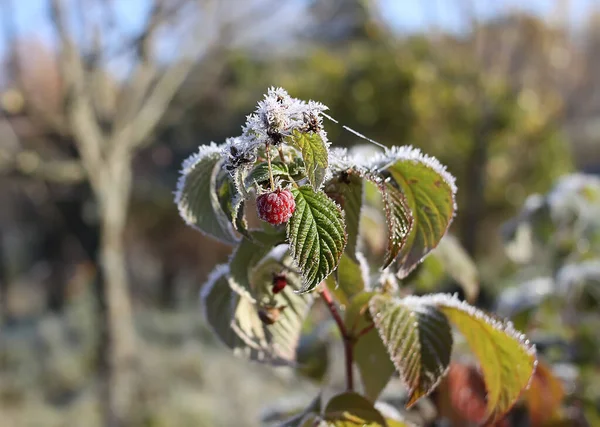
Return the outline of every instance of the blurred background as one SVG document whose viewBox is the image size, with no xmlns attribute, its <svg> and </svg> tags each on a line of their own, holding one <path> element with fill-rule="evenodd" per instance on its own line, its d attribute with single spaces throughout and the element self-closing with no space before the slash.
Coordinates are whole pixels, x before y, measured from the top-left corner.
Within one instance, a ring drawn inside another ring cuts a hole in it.
<svg viewBox="0 0 600 427">
<path fill-rule="evenodd" d="M 324 102 L 335 119 L 386 145 L 411 144 L 439 158 L 458 179 L 458 215 L 451 230 L 478 265 L 482 290 L 479 305 L 494 309 L 505 287 L 514 285 L 515 262 L 504 251 L 501 226 L 519 213 L 528 195 L 548 192 L 560 176 L 577 171 L 600 175 L 600 2 L 596 0 L 378 0 L 0 0 L 0 426 L 259 426 L 262 404 L 291 396 L 311 396 L 317 386 L 290 373 L 236 360 L 211 337 L 197 310 L 197 293 L 214 265 L 227 259 L 230 249 L 185 226 L 172 200 L 181 161 L 203 144 L 239 134 L 244 120 L 269 86 L 283 86 L 292 96 Z M 600 397 L 597 385 L 573 391 L 592 426 Z M 567 359 L 571 369 L 600 374 L 596 336 L 589 359 Z M 325 123 L 333 144 L 350 146 L 363 142 L 334 123 Z M 117 415 L 128 413 L 126 423 Z"/>
</svg>

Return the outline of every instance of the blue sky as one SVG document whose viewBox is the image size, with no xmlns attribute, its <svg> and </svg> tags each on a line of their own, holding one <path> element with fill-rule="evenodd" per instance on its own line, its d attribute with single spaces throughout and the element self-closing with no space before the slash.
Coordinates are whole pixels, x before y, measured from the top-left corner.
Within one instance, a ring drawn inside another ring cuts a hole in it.
<svg viewBox="0 0 600 427">
<path fill-rule="evenodd" d="M 465 26 L 464 16 L 456 5 L 473 3 L 477 15 L 481 17 L 488 17 L 513 8 L 525 9 L 543 15 L 549 15 L 557 0 L 398 0 L 380 0 L 383 14 L 394 28 L 400 31 L 416 31 L 435 24 L 444 29 L 459 31 Z M 39 39 L 48 41 L 52 40 L 53 35 L 47 19 L 47 0 L 12 0 L 17 14 L 16 20 L 21 36 L 34 36 Z M 146 11 L 147 0 L 113 0 L 127 32 L 134 31 L 142 25 Z M 569 0 L 570 8 L 569 13 L 571 22 L 574 26 L 582 23 L 593 6 L 600 7 L 600 0 Z M 0 40 L 0 55 L 5 48 Z M 225 2 L 236 0 L 220 0 Z M 86 13 L 95 13 L 87 10 Z"/>
<path fill-rule="evenodd" d="M 544 16 L 548 16 L 554 9 L 557 0 L 381 0 L 383 11 L 391 24 L 398 30 L 407 31 L 415 31 L 434 24 L 448 30 L 460 31 L 465 25 L 465 16 L 457 6 L 462 4 L 473 5 L 474 11 L 480 18 L 490 17 L 514 9 L 524 10 Z M 600 0 L 569 0 L 569 17 L 571 25 L 578 25 L 584 22 L 592 7 L 600 7 Z"/>
</svg>

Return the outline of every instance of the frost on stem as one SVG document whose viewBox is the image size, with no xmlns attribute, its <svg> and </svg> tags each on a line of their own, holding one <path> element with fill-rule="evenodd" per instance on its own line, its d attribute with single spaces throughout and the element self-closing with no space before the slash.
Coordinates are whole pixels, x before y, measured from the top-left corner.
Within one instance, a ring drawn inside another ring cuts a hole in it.
<svg viewBox="0 0 600 427">
<path fill-rule="evenodd" d="M 259 101 L 255 112 L 248 116 L 241 136 L 229 139 L 222 152 L 228 158 L 225 167 L 231 172 L 241 166 L 239 159 L 256 159 L 258 149 L 267 145 L 278 146 L 296 130 L 306 133 L 311 132 L 318 133 L 326 143 L 328 138 L 323 128 L 321 113 L 329 108 L 316 101 L 304 101 L 291 97 L 284 89 L 271 87 L 268 91 L 263 100 Z"/>
</svg>

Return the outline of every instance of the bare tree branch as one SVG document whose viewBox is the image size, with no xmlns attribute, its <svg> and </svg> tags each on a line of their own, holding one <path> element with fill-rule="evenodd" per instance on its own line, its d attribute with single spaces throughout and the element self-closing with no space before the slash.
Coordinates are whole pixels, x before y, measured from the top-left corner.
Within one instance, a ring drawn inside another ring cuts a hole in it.
<svg viewBox="0 0 600 427">
<path fill-rule="evenodd" d="M 123 127 L 117 129 L 111 143 L 120 157 L 125 149 L 131 151 L 145 143 L 158 124 L 172 100 L 191 71 L 195 67 L 199 59 L 213 46 L 217 46 L 218 34 L 211 34 L 209 39 L 199 42 L 198 33 L 188 38 L 188 45 L 180 56 L 179 61 L 167 68 L 157 80 L 144 99 L 143 104 L 135 116 L 125 123 Z M 207 22 L 215 21 L 208 17 Z"/>
<path fill-rule="evenodd" d="M 69 32 L 67 20 L 64 7 L 63 0 L 51 0 L 51 21 L 61 43 L 62 52 L 61 72 L 66 88 L 67 97 L 65 109 L 67 117 L 72 127 L 73 132 L 84 166 L 88 170 L 92 186 L 98 186 L 100 177 L 102 161 L 102 146 L 104 139 L 95 114 L 86 86 L 85 70 L 81 56 Z"/>
</svg>

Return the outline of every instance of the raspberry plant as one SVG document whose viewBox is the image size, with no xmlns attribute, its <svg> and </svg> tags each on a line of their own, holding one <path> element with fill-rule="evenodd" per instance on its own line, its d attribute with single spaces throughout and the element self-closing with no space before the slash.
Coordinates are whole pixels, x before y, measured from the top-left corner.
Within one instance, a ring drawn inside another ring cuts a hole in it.
<svg viewBox="0 0 600 427">
<path fill-rule="evenodd" d="M 461 334 L 479 361 L 487 393 L 484 423 L 492 424 L 503 418 L 528 385 L 536 366 L 535 348 L 507 322 L 495 319 L 451 295 L 401 296 L 396 281 L 403 279 L 441 242 L 455 214 L 455 180 L 438 161 L 409 146 L 386 148 L 372 158 L 357 157 L 343 149 L 331 148 L 322 121 L 327 108 L 318 102 L 293 99 L 282 89 L 271 89 L 248 118 L 241 136 L 227 139 L 222 146 L 206 145 L 184 162 L 176 195 L 179 212 L 189 226 L 235 247 L 228 263 L 216 267 L 201 290 L 201 310 L 216 336 L 237 355 L 265 364 L 297 366 L 298 347 L 306 320 L 319 298 L 330 312 L 344 344 L 345 360 L 336 362 L 345 365 L 346 388 L 331 398 L 318 397 L 310 406 L 283 425 L 379 425 L 398 426 L 410 424 L 374 407 L 377 399 L 396 370 L 408 389 L 407 407 L 432 392 L 448 372 L 454 340 L 452 326 Z M 387 222 L 387 249 L 377 272 L 369 273 L 362 251 L 361 215 L 367 187 L 378 191 Z M 354 381 L 355 368 L 361 381 Z"/>
</svg>

